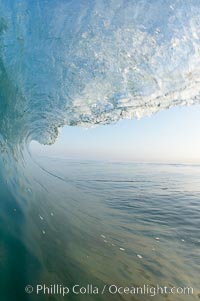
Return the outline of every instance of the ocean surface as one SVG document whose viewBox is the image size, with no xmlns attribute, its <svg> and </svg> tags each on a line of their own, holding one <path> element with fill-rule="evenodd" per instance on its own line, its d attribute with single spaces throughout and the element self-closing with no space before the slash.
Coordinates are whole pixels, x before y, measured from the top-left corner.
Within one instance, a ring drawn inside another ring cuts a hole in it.
<svg viewBox="0 0 200 301">
<path fill-rule="evenodd" d="M 32 186 L 24 186 L 19 198 L 11 196 L 4 181 L 0 185 L 1 192 L 0 229 L 0 295 L 2 301 L 47 300 L 148 300 L 152 298 L 156 300 L 196 300 L 200 290 L 199 284 L 200 264 L 200 166 L 196 165 L 166 164 L 143 164 L 115 162 L 76 161 L 58 158 L 50 158 L 37 156 L 29 168 Z M 193 287 L 194 295 L 170 295 L 162 294 L 151 297 L 147 295 L 112 295 L 107 292 L 96 295 L 90 294 L 76 295 L 70 292 L 66 297 L 33 293 L 28 295 L 24 290 L 27 285 L 35 286 L 42 283 L 48 285 L 57 284 L 72 287 L 76 284 L 83 286 L 90 284 L 101 288 L 105 285 L 115 284 L 122 287 L 147 285 L 152 286 L 159 286 Z"/>
<path fill-rule="evenodd" d="M 173 286 L 191 285 L 195 288 L 195 295 L 199 294 L 199 231 L 200 221 L 199 217 L 200 177 L 199 166 L 179 165 L 153 165 L 122 163 L 73 162 L 57 158 L 34 158 L 28 149 L 32 140 L 45 145 L 54 144 L 63 125 L 89 127 L 113 123 L 123 119 L 140 118 L 176 106 L 200 104 L 200 0 L 166 0 L 79 0 L 0 0 L 0 301 L 51 300 L 63 300 L 62 296 L 34 295 L 37 282 L 48 284 L 59 283 L 70 287 L 77 283 L 84 285 L 88 283 L 101 286 L 115 283 L 119 285 L 162 284 Z M 67 295 L 67 300 L 149 300 L 149 296 L 109 295 L 105 293 L 98 295 Z M 191 300 L 194 296 L 155 296 L 156 300 Z M 33 292 L 24 293 L 27 285 L 33 286 Z"/>
</svg>

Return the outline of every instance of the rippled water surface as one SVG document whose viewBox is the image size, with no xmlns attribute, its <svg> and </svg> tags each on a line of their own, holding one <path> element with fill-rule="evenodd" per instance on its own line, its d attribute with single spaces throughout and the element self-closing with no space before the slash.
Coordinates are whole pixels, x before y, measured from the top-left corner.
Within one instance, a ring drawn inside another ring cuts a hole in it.
<svg viewBox="0 0 200 301">
<path fill-rule="evenodd" d="M 57 0 L 1 0 L 0 5 L 0 235 L 0 301 L 53 300 L 63 300 L 62 296 L 35 295 L 35 287 L 38 283 L 66 285 L 70 287 L 77 283 L 83 285 L 91 283 L 100 287 L 112 284 L 123 286 L 142 285 L 192 286 L 195 290 L 195 296 L 156 296 L 157 300 L 189 300 L 197 297 L 200 289 L 199 281 L 200 245 L 199 228 L 200 166 L 82 162 L 48 158 L 31 158 L 27 149 L 33 140 L 45 145 L 54 143 L 63 125 L 89 127 L 101 124 L 109 124 L 125 118 L 131 119 L 150 115 L 163 109 L 200 103 L 200 0 L 164 0 L 112 0 L 108 1 L 86 0 L 75 1 Z M 150 296 L 110 295 L 106 293 L 100 295 L 68 295 L 65 300 L 149 300 Z M 33 285 L 33 293 L 25 294 L 24 289 L 26 285 Z"/>
<path fill-rule="evenodd" d="M 200 289 L 199 284 L 200 262 L 200 236 L 199 232 L 200 224 L 200 166 L 176 165 L 144 164 L 78 161 L 71 161 L 63 159 L 37 157 L 37 164 L 30 167 L 30 175 L 34 178 L 32 188 L 23 187 L 28 192 L 20 200 L 10 196 L 6 189 L 5 183 L 1 183 L 1 192 L 2 196 L 0 229 L 1 235 L 0 252 L 1 276 L 1 296 L 3 301 L 17 300 L 63 300 L 61 297 L 28 295 L 24 293 L 25 285 L 30 284 L 34 286 L 39 283 L 44 283 L 48 285 L 55 283 L 71 286 L 77 283 L 83 285 L 90 283 L 101 287 L 105 284 L 116 284 L 122 286 L 150 285 L 183 286 L 193 286 L 195 296 L 163 295 L 155 296 L 156 300 L 191 300 L 196 299 Z M 149 300 L 150 296 L 144 295 L 133 296 L 127 295 L 105 295 L 68 295 L 64 300 L 112 300 Z M 9 290 L 10 283 L 15 288 L 15 292 Z"/>
</svg>

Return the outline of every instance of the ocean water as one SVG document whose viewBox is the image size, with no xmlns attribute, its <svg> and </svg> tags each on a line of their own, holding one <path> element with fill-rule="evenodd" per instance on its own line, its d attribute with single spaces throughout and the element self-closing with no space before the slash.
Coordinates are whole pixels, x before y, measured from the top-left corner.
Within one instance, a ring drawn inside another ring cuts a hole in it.
<svg viewBox="0 0 200 301">
<path fill-rule="evenodd" d="M 30 170 L 35 175 L 31 180 L 32 188 L 24 187 L 27 191 L 28 197 L 19 200 L 10 197 L 8 191 L 3 190 L 4 195 L 1 204 L 1 220 L 0 229 L 1 233 L 0 250 L 1 257 L 0 265 L 1 273 L 0 290 L 1 300 L 106 300 L 148 300 L 153 297 L 157 300 L 196 300 L 199 293 L 200 254 L 200 215 L 200 166 L 196 165 L 141 164 L 116 162 L 75 161 L 58 158 L 36 157 Z M 154 297 L 147 295 L 112 295 L 108 293 L 95 295 L 91 294 L 76 295 L 72 293 L 64 297 L 53 295 L 35 294 L 25 294 L 24 287 L 29 284 L 35 288 L 39 283 L 52 284 L 60 284 L 71 287 L 76 284 L 83 286 L 90 284 L 101 288 L 105 285 L 132 286 L 152 285 L 184 287 L 193 287 L 194 295 L 158 295 Z M 5 185 L 1 182 L 1 191 Z"/>
<path fill-rule="evenodd" d="M 109 124 L 124 118 L 140 118 L 174 106 L 200 104 L 200 0 L 137 0 L 133 1 L 125 0 L 77 0 L 1 0 L 0 5 L 0 210 L 0 301 L 46 300 L 63 300 L 62 296 L 43 296 L 25 293 L 23 288 L 28 284 L 34 287 L 38 282 L 47 284 L 56 283 L 67 285 L 91 283 L 101 285 L 114 282 L 122 285 L 147 283 L 177 285 L 192 285 L 198 294 L 199 256 L 199 186 L 199 166 L 169 165 L 142 165 L 87 162 L 72 162 L 61 159 L 36 158 L 32 156 L 28 146 L 34 140 L 42 144 L 54 144 L 63 125 L 91 127 L 101 124 Z M 103 295 L 66 296 L 67 300 L 110 300 L 111 296 Z M 112 299 L 149 300 L 147 296 L 136 297 L 115 295 Z M 158 296 L 157 299 L 176 300 L 185 300 L 185 296 Z"/>
</svg>

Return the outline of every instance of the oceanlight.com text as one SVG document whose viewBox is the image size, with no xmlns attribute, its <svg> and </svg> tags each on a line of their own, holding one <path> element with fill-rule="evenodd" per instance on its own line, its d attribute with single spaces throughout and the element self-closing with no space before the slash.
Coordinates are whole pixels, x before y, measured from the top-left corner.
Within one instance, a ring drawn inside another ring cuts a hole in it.
<svg viewBox="0 0 200 301">
<path fill-rule="evenodd" d="M 191 287 L 186 286 L 184 287 L 180 287 L 172 286 L 174 287 L 156 285 L 152 286 L 145 284 L 141 286 L 120 286 L 115 284 L 107 285 L 102 286 L 102 287 L 91 284 L 88 284 L 84 286 L 77 284 L 75 284 L 71 287 L 58 284 L 47 285 L 43 284 L 37 284 L 35 287 L 31 285 L 27 285 L 25 288 L 25 292 L 28 294 L 43 295 L 51 295 L 64 296 L 69 294 L 80 295 L 101 295 L 105 294 L 114 295 L 147 295 L 151 297 L 158 295 L 193 295 L 195 290 Z"/>
</svg>

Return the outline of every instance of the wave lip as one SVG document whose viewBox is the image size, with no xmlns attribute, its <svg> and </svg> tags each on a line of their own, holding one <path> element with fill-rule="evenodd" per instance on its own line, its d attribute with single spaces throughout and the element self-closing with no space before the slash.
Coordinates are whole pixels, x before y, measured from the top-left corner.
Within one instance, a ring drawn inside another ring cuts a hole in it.
<svg viewBox="0 0 200 301">
<path fill-rule="evenodd" d="M 65 125 L 76 125 L 87 126 L 110 123 L 123 118 L 141 117 L 175 105 L 186 105 L 199 103 L 200 97 L 200 4 L 196 1 L 124 1 L 86 1 L 56 1 L 52 3 L 48 1 L 13 0 L 0 2 L 0 82 L 1 98 L 0 125 L 2 138 L 7 142 L 18 144 L 25 140 L 35 140 L 45 144 L 50 144 L 54 142 L 59 132 L 59 128 Z"/>
</svg>

